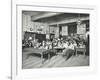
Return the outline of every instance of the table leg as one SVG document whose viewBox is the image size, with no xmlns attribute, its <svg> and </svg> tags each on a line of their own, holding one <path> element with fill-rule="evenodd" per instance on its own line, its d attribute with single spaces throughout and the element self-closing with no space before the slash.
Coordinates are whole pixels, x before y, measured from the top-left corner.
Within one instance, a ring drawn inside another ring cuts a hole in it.
<svg viewBox="0 0 100 80">
<path fill-rule="evenodd" d="M 41 54 L 41 59 L 43 65 L 43 54 Z"/>
<path fill-rule="evenodd" d="M 50 61 L 50 54 L 48 52 L 48 61 Z"/>
<path fill-rule="evenodd" d="M 48 52 L 48 59 L 50 59 L 50 54 Z"/>
<path fill-rule="evenodd" d="M 85 55 L 85 50 L 84 52 L 84 57 Z"/>
<path fill-rule="evenodd" d="M 76 51 L 76 57 L 77 55 L 77 49 Z"/>
</svg>

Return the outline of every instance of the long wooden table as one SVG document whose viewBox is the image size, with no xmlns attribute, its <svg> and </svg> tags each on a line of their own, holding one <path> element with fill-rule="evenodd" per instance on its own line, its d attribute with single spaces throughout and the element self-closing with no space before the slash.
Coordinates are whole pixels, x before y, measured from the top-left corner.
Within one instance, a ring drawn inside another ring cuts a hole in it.
<svg viewBox="0 0 100 80">
<path fill-rule="evenodd" d="M 83 56 L 84 54 L 85 56 L 86 48 L 76 48 L 76 55 L 77 57 L 77 52 L 83 52 Z"/>
<path fill-rule="evenodd" d="M 55 51 L 56 49 L 58 53 L 60 51 L 61 52 L 66 48 L 62 47 L 54 47 Z"/>
<path fill-rule="evenodd" d="M 46 54 L 48 55 L 48 59 L 50 59 L 50 52 L 56 52 L 54 50 L 48 49 L 42 49 L 34 48 L 30 51 L 32 54 L 36 53 L 34 54 L 40 54 L 41 56 L 41 60 L 43 65 L 43 55 Z"/>
</svg>

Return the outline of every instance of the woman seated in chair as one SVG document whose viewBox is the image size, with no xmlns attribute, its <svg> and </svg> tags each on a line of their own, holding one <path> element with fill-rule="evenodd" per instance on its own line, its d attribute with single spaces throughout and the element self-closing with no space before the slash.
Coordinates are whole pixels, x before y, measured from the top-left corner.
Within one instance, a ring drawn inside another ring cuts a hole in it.
<svg viewBox="0 0 100 80">
<path fill-rule="evenodd" d="M 73 41 L 69 41 L 68 43 L 64 43 L 69 45 L 66 45 L 64 51 L 63 50 L 63 55 L 66 56 L 66 60 L 68 60 L 73 54 L 74 56 L 75 46 Z"/>
</svg>

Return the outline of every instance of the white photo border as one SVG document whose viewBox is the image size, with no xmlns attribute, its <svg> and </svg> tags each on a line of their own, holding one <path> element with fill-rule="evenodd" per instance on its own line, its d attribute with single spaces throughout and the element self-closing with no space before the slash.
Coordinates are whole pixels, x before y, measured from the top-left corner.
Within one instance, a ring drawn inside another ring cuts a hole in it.
<svg viewBox="0 0 100 80">
<path fill-rule="evenodd" d="M 84 75 L 85 76 L 89 75 L 93 75 L 97 73 L 97 67 L 96 60 L 97 62 L 96 46 L 95 48 L 96 44 L 97 43 L 93 43 L 95 42 L 97 38 L 96 37 L 96 9 L 92 7 L 87 8 L 85 7 L 76 7 L 66 6 L 62 7 L 58 6 L 52 6 L 49 4 L 48 6 L 38 5 L 17 4 L 13 4 L 16 6 L 13 6 L 12 13 L 12 78 L 13 80 L 21 78 L 32 78 L 30 79 L 36 78 L 40 78 L 38 77 L 42 78 L 57 77 L 69 77 L 80 76 Z M 58 12 L 81 13 L 89 13 L 90 15 L 90 46 L 91 44 L 90 49 L 90 66 L 76 67 L 69 67 L 57 68 L 53 68 L 37 69 L 22 69 L 22 46 L 21 42 L 22 38 L 22 10 L 40 11 L 43 11 Z M 91 27 L 92 26 L 94 27 Z"/>
</svg>

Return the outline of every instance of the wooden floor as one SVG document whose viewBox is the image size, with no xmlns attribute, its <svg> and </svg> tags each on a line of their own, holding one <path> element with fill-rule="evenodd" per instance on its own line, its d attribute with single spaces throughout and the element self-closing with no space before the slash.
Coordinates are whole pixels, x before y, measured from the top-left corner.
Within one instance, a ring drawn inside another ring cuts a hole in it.
<svg viewBox="0 0 100 80">
<path fill-rule="evenodd" d="M 60 67 L 66 67 L 81 66 L 89 66 L 89 56 L 85 56 L 80 54 L 81 55 L 75 56 L 70 57 L 67 61 L 65 56 L 64 58 L 61 54 L 60 54 L 52 56 L 49 60 L 44 58 L 44 62 L 42 65 L 40 56 L 36 55 L 32 55 L 27 58 L 27 55 L 28 53 L 26 48 L 26 51 L 24 51 L 22 57 L 23 57 L 22 60 L 22 68 L 24 69 L 39 68 L 45 68 Z M 28 49 L 32 49 L 30 48 L 28 48 Z"/>
</svg>

